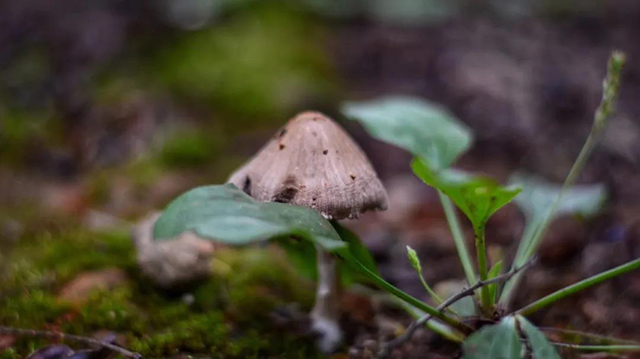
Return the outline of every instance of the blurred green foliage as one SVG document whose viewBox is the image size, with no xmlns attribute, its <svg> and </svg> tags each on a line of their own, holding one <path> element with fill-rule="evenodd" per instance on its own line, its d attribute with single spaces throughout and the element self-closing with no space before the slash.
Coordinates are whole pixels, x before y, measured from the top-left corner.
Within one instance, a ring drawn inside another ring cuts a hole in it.
<svg viewBox="0 0 640 359">
<path fill-rule="evenodd" d="M 191 129 L 185 129 L 171 134 L 164 143 L 160 152 L 161 162 L 169 167 L 188 167 L 202 165 L 211 161 L 216 158 L 226 141 L 223 136 L 219 135 L 223 132 L 218 129 L 207 129 L 203 128 L 197 129 L 193 128 Z"/>
<path fill-rule="evenodd" d="M 279 122 L 294 109 L 306 101 L 330 94 L 335 88 L 329 62 L 322 49 L 322 35 L 320 29 L 309 19 L 280 5 L 261 3 L 228 19 L 217 26 L 184 35 L 165 45 L 156 55 L 151 57 L 154 78 L 174 93 L 209 104 L 217 110 L 233 115 L 235 124 L 249 118 L 258 124 L 275 119 Z"/>
</svg>

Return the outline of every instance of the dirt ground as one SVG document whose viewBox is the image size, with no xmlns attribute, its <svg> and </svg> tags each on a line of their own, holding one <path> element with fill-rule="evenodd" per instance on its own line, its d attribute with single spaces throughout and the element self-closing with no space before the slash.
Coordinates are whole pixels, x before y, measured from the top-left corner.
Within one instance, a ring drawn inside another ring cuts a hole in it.
<svg viewBox="0 0 640 359">
<path fill-rule="evenodd" d="M 341 120 L 337 105 L 344 99 L 363 99 L 393 93 L 421 96 L 445 106 L 476 133 L 474 148 L 459 161 L 458 168 L 490 175 L 503 183 L 515 171 L 531 172 L 561 183 L 589 132 L 594 111 L 600 99 L 607 58 L 612 49 L 623 49 L 629 60 L 623 79 L 619 106 L 602 141 L 580 179 L 581 183 L 605 183 L 610 194 L 604 213 L 588 220 L 564 216 L 553 224 L 539 252 L 540 262 L 528 271 L 512 305 L 518 307 L 587 276 L 640 257 L 640 61 L 637 37 L 640 32 L 640 10 L 630 1 L 626 9 L 600 16 L 572 16 L 510 20 L 484 16 L 467 16 L 428 26 L 402 27 L 355 18 L 348 21 L 323 20 L 321 40 L 317 45 L 327 57 L 339 91 L 329 96 L 311 95 L 292 106 L 297 110 L 313 107 Z M 257 124 L 255 131 L 244 123 L 234 126 L 234 115 L 206 107 L 192 98 L 177 100 L 148 91 L 108 107 L 84 95 L 93 69 L 127 51 L 126 35 L 133 28 L 151 32 L 164 30 L 152 21 L 131 20 L 140 9 L 123 9 L 131 18 L 95 10 L 93 26 L 82 22 L 60 30 L 54 21 L 46 22 L 62 34 L 87 26 L 94 30 L 75 40 L 75 52 L 56 57 L 53 85 L 47 82 L 38 91 L 24 92 L 25 84 L 10 89 L 28 104 L 55 88 L 53 98 L 62 123 L 55 141 L 32 141 L 25 147 L 8 149 L 21 154 L 0 166 L 0 199 L 3 203 L 1 225 L 7 257 L 37 236 L 33 250 L 44 252 L 41 236 L 66 234 L 69 228 L 125 230 L 142 216 L 161 207 L 179 193 L 198 184 L 219 182 L 262 144 L 279 122 L 275 120 Z M 409 154 L 370 138 L 355 122 L 341 122 L 367 152 L 389 192 L 391 210 L 344 223 L 356 231 L 373 254 L 383 277 L 417 297 L 427 298 L 406 257 L 405 246 L 410 244 L 421 257 L 427 282 L 439 285 L 464 278 L 436 193 L 409 172 Z M 539 326 L 579 330 L 640 341 L 640 273 L 631 273 L 562 301 L 530 318 Z M 349 345 L 337 357 L 372 357 L 382 341 L 388 340 L 411 320 L 405 312 L 377 303 L 353 289 L 342 296 Z M 304 321 L 284 309 L 269 283 L 286 287 L 284 303 L 299 301 L 308 307 L 313 285 L 306 283 L 301 290 L 275 275 L 263 286 L 251 279 L 246 281 L 274 307 L 257 336 L 268 334 L 272 328 L 291 336 L 278 350 L 303 342 L 308 351 L 309 337 L 295 335 Z M 523 227 L 523 217 L 511 204 L 496 214 L 486 230 L 490 256 L 501 253 L 508 259 L 514 255 Z M 161 153 L 159 161 L 137 160 L 138 155 L 164 141 L 176 127 L 171 118 L 183 118 L 194 131 L 213 134 L 204 140 L 205 154 L 197 147 Z M 392 354 L 394 358 L 458 358 L 459 348 L 422 329 L 412 341 Z M 99 281 L 109 289 L 129 280 L 135 284 L 125 295 L 133 304 L 140 293 L 153 296 L 153 305 L 163 309 L 173 304 L 150 289 L 140 285 L 133 262 L 122 261 L 123 272 L 107 272 Z M 72 280 L 92 267 L 75 266 L 44 289 L 45 293 L 69 293 Z M 233 323 L 229 338 L 243 331 L 242 303 L 219 315 Z M 33 322 L 85 332 L 59 316 L 34 318 Z M 640 356 L 587 354 L 565 351 L 563 358 L 631 358 Z M 118 239 L 107 246 L 107 253 L 131 256 L 131 249 Z M 115 33 L 103 47 L 93 48 L 100 30 Z M 259 357 L 278 357 L 262 342 L 253 354 Z M 199 349 L 182 343 L 172 357 L 181 357 Z M 212 341 L 228 355 L 240 357 L 248 354 Z M 22 37 L 18 27 L 6 22 L 5 36 Z M 11 348 L 14 338 L 0 337 L 0 349 Z M 86 325 L 92 333 L 106 328 L 96 321 Z M 213 113 L 214 123 L 196 120 L 203 113 Z M 186 159 L 195 161 L 193 166 L 174 166 Z M 162 346 L 159 338 L 142 344 Z M 467 227 L 466 237 L 472 247 L 472 231 Z M 15 299 L 8 286 L 0 292 Z M 0 60 L 11 59 L 11 47 Z M 15 14 L 29 18 L 29 9 Z M 236 287 L 244 290 L 245 282 L 235 283 Z M 36 204 L 24 209 L 23 203 Z"/>
</svg>

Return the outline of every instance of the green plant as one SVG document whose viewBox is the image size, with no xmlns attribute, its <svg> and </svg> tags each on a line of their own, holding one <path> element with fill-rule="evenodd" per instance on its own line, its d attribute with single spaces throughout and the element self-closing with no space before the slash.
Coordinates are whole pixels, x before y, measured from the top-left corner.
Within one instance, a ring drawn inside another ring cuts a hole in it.
<svg viewBox="0 0 640 359">
<path fill-rule="evenodd" d="M 573 186 L 576 180 L 611 115 L 619 87 L 619 81 L 624 61 L 623 54 L 614 53 L 609 62 L 609 70 L 603 86 L 603 99 L 596 113 L 593 130 L 561 189 L 556 188 L 531 177 L 514 177 L 510 186 L 504 187 L 490 179 L 453 169 L 451 165 L 472 145 L 472 132 L 443 109 L 418 99 L 399 97 L 381 99 L 368 102 L 346 104 L 342 110 L 348 117 L 359 120 L 372 136 L 407 150 L 415 156 L 411 166 L 416 175 L 438 191 L 454 240 L 469 288 L 443 301 L 433 293 L 421 274 L 421 266 L 416 253 L 409 249 L 409 257 L 429 293 L 440 305 L 436 308 L 408 294 L 389 283 L 378 275 L 368 253 L 353 234 L 345 232 L 337 223 L 330 222 L 313 209 L 278 203 L 266 203 L 255 200 L 233 185 L 206 186 L 189 191 L 170 204 L 156 224 L 154 235 L 157 240 L 170 239 L 185 231 L 193 231 L 203 237 L 235 245 L 247 244 L 270 239 L 285 241 L 292 237 L 312 244 L 339 257 L 379 287 L 398 298 L 407 310 L 420 318 L 410 328 L 424 324 L 450 340 L 463 342 L 464 358 L 520 358 L 530 349 L 534 358 L 558 358 L 555 347 L 564 343 L 550 343 L 542 332 L 523 317 L 567 296 L 609 279 L 640 267 L 640 259 L 628 263 L 565 288 L 518 310 L 510 311 L 509 298 L 518 285 L 522 272 L 533 263 L 535 253 L 552 219 L 559 213 L 591 214 L 597 211 L 605 198 L 602 186 Z M 487 259 L 485 229 L 486 223 L 495 212 L 522 193 L 523 197 L 515 201 L 525 214 L 528 223 L 515 259 L 509 271 L 502 273 L 503 264 L 499 262 L 490 267 Z M 496 324 L 475 328 L 448 307 L 460 299 L 477 294 L 479 313 L 486 319 L 500 318 Z M 454 205 L 467 217 L 473 227 L 477 265 L 471 259 Z M 599 346 L 590 350 L 640 350 L 640 345 L 624 343 L 624 345 Z M 388 344 L 402 344 L 401 339 Z"/>
</svg>

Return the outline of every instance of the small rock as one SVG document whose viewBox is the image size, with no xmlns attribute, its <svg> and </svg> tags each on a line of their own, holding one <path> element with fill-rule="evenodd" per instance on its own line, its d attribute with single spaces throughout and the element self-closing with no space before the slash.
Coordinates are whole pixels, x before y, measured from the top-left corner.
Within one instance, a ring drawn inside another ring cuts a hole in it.
<svg viewBox="0 0 640 359">
<path fill-rule="evenodd" d="M 116 268 L 112 268 L 98 271 L 82 273 L 64 287 L 60 293 L 59 298 L 70 302 L 77 305 L 86 302 L 92 292 L 99 290 L 109 290 L 114 288 L 126 281 L 127 277 L 123 270 Z"/>
<path fill-rule="evenodd" d="M 174 288 L 205 277 L 211 274 L 211 259 L 215 248 L 213 242 L 204 240 L 192 233 L 185 233 L 173 240 L 153 241 L 153 227 L 160 214 L 154 213 L 145 218 L 134 230 L 133 237 L 137 251 L 137 259 L 142 272 L 158 286 L 165 289 Z"/>
<path fill-rule="evenodd" d="M 64 184 L 54 184 L 45 186 L 41 199 L 44 206 L 46 208 L 53 213 L 59 213 L 77 215 L 84 213 L 88 205 L 86 192 L 80 184 L 72 183 L 68 183 Z"/>
<path fill-rule="evenodd" d="M 14 336 L 10 335 L 0 335 L 0 352 L 4 351 L 4 350 L 9 348 L 14 344 L 16 339 Z"/>
</svg>

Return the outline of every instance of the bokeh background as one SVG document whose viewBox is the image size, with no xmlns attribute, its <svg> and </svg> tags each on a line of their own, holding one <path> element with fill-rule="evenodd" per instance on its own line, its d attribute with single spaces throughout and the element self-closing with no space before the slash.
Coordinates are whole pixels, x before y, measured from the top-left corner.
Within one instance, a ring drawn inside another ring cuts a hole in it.
<svg viewBox="0 0 640 359">
<path fill-rule="evenodd" d="M 183 191 L 197 185 L 223 182 L 229 174 L 255 152 L 278 127 L 301 110 L 317 109 L 341 122 L 368 154 L 389 190 L 391 205 L 388 213 L 368 215 L 358 222 L 348 223 L 371 249 L 385 278 L 418 296 L 426 297 L 403 252 L 407 243 L 419 251 L 428 283 L 448 283 L 463 276 L 435 193 L 410 174 L 408 153 L 371 139 L 355 122 L 346 122 L 338 110 L 341 102 L 394 94 L 414 95 L 443 105 L 475 132 L 475 147 L 459 161 L 459 168 L 487 174 L 503 182 L 512 172 L 524 170 L 561 183 L 587 135 L 600 97 L 607 57 L 613 49 L 623 50 L 628 56 L 618 109 L 580 181 L 606 184 L 611 197 L 603 213 L 590 221 L 567 217 L 554 222 L 542 248 L 540 265 L 531 270 L 515 302 L 525 303 L 569 283 L 640 256 L 640 8 L 635 0 L 496 0 L 480 1 L 394 0 L 191 0 L 95 1 L 2 0 L 0 10 L 0 324 L 92 335 L 116 334 L 120 343 L 156 358 L 192 354 L 235 357 L 313 357 L 312 341 L 280 309 L 291 304 L 308 310 L 313 300 L 313 280 L 303 277 L 276 248 L 224 250 L 215 261 L 215 278 L 194 287 L 168 292 L 152 287 L 138 271 L 129 231 L 144 215 L 159 209 Z M 629 274 L 564 302 L 536 316 L 537 323 L 640 339 L 640 275 Z M 362 357 L 372 344 L 410 320 L 403 312 L 385 313 L 365 295 L 347 292 L 343 299 L 350 335 L 346 352 Z M 508 206 L 489 224 L 490 251 L 512 256 L 524 224 L 518 209 Z M 448 358 L 456 350 L 424 331 L 405 349 L 404 358 L 425 351 Z M 0 358 L 19 358 L 49 341 L 0 336 Z"/>
</svg>

